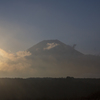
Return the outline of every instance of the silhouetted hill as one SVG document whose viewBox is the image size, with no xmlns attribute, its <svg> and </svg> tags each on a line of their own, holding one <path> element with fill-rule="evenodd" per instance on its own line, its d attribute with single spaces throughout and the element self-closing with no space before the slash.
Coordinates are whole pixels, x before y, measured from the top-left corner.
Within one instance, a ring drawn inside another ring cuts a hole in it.
<svg viewBox="0 0 100 100">
<path fill-rule="evenodd" d="M 31 60 L 31 62 L 32 66 L 30 66 L 38 72 L 33 76 L 44 77 L 65 77 L 67 76 L 82 77 L 100 77 L 100 56 L 91 55 L 87 55 L 83 54 L 80 52 L 74 49 L 74 47 L 72 47 L 63 43 L 58 40 L 44 40 L 39 43 L 28 49 L 29 52 L 31 52 L 31 56 L 30 56 L 26 58 Z"/>
<path fill-rule="evenodd" d="M 45 40 L 43 41 L 42 41 L 39 43 L 28 49 L 28 51 L 30 51 L 33 56 L 48 56 L 59 57 L 63 58 L 64 57 L 70 57 L 79 56 L 83 55 L 83 54 L 76 50 L 72 47 L 63 43 L 58 40 Z"/>
</svg>

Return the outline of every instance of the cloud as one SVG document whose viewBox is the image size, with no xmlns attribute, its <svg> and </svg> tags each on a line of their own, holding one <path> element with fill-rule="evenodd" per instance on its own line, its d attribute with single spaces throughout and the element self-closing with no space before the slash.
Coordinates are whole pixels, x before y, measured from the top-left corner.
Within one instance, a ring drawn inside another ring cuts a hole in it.
<svg viewBox="0 0 100 100">
<path fill-rule="evenodd" d="M 11 53 L 7 52 L 2 49 L 0 49 L 0 77 L 59 77 L 63 75 L 63 73 L 62 75 L 63 71 L 62 67 L 61 67 L 57 64 L 56 59 L 50 56 L 51 57 L 47 56 L 49 57 L 47 58 L 45 59 L 47 60 L 38 58 L 32 59 L 27 59 L 27 57 L 31 55 L 31 53 L 26 51 L 20 51 L 15 53 Z M 50 47 L 53 47 L 57 45 L 54 44 Z"/>
<path fill-rule="evenodd" d="M 32 54 L 30 52 L 24 51 L 20 51 L 14 54 L 13 53 L 9 53 L 5 51 L 2 49 L 0 49 L 0 72 L 7 72 L 11 73 L 14 72 L 12 73 L 17 72 L 25 72 L 25 71 L 30 69 L 31 64 L 29 63 L 31 62 L 24 57 L 29 56 Z"/>
<path fill-rule="evenodd" d="M 32 54 L 30 52 L 24 51 L 20 51 L 14 54 L 13 53 L 9 53 L 5 51 L 2 49 L 0 49 L 0 56 L 4 59 L 13 61 L 14 60 L 20 59 L 21 57 L 21 59 L 25 57 L 26 56 L 30 56 Z"/>
<path fill-rule="evenodd" d="M 48 50 L 53 48 L 59 45 L 60 44 L 54 43 L 47 43 L 47 47 L 45 48 L 44 49 L 44 50 Z"/>
<path fill-rule="evenodd" d="M 41 58 L 37 57 L 32 59 L 29 57 L 27 56 L 33 56 L 35 55 L 31 55 L 31 53 L 27 51 L 20 51 L 15 53 L 11 53 L 4 51 L 6 50 L 0 49 L 0 77 L 65 77 L 69 76 L 80 77 L 100 77 L 100 64 L 98 59 L 94 62 L 95 61 L 91 61 L 91 59 L 87 59 L 83 57 L 84 58 L 66 59 L 62 59 L 58 60 L 55 58 L 51 56 L 47 56 L 47 58 Z M 57 44 L 50 44 L 49 47 L 50 45 L 49 49 L 55 46 L 57 46 Z"/>
</svg>

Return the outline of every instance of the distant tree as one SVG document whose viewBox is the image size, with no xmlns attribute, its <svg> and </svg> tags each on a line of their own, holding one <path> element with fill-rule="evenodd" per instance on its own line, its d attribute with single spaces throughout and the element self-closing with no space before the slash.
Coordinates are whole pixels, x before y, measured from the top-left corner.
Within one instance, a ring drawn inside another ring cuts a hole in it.
<svg viewBox="0 0 100 100">
<path fill-rule="evenodd" d="M 74 77 L 67 76 L 66 79 L 74 79 Z"/>
</svg>

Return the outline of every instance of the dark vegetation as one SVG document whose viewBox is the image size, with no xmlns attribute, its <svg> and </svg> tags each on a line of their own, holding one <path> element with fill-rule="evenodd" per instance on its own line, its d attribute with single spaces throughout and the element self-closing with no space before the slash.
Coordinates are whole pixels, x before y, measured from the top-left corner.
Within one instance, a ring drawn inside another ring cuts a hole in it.
<svg viewBox="0 0 100 100">
<path fill-rule="evenodd" d="M 0 81 L 0 100 L 100 100 L 100 79 L 79 78 L 67 77 L 65 78 L 29 78 L 25 79 L 19 78 L 1 78 Z"/>
</svg>

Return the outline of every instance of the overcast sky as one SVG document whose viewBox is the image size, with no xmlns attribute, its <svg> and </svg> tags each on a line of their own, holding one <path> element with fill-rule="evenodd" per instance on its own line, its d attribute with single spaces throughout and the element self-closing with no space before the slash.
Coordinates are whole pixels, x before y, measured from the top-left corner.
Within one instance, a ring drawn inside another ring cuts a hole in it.
<svg viewBox="0 0 100 100">
<path fill-rule="evenodd" d="M 76 49 L 83 53 L 88 54 L 86 53 L 93 54 L 100 54 L 100 0 L 0 0 L 0 48 L 7 51 L 11 52 L 15 52 L 23 50 L 26 50 L 42 40 L 53 39 L 57 39 L 65 43 L 70 45 L 77 44 Z"/>
</svg>

